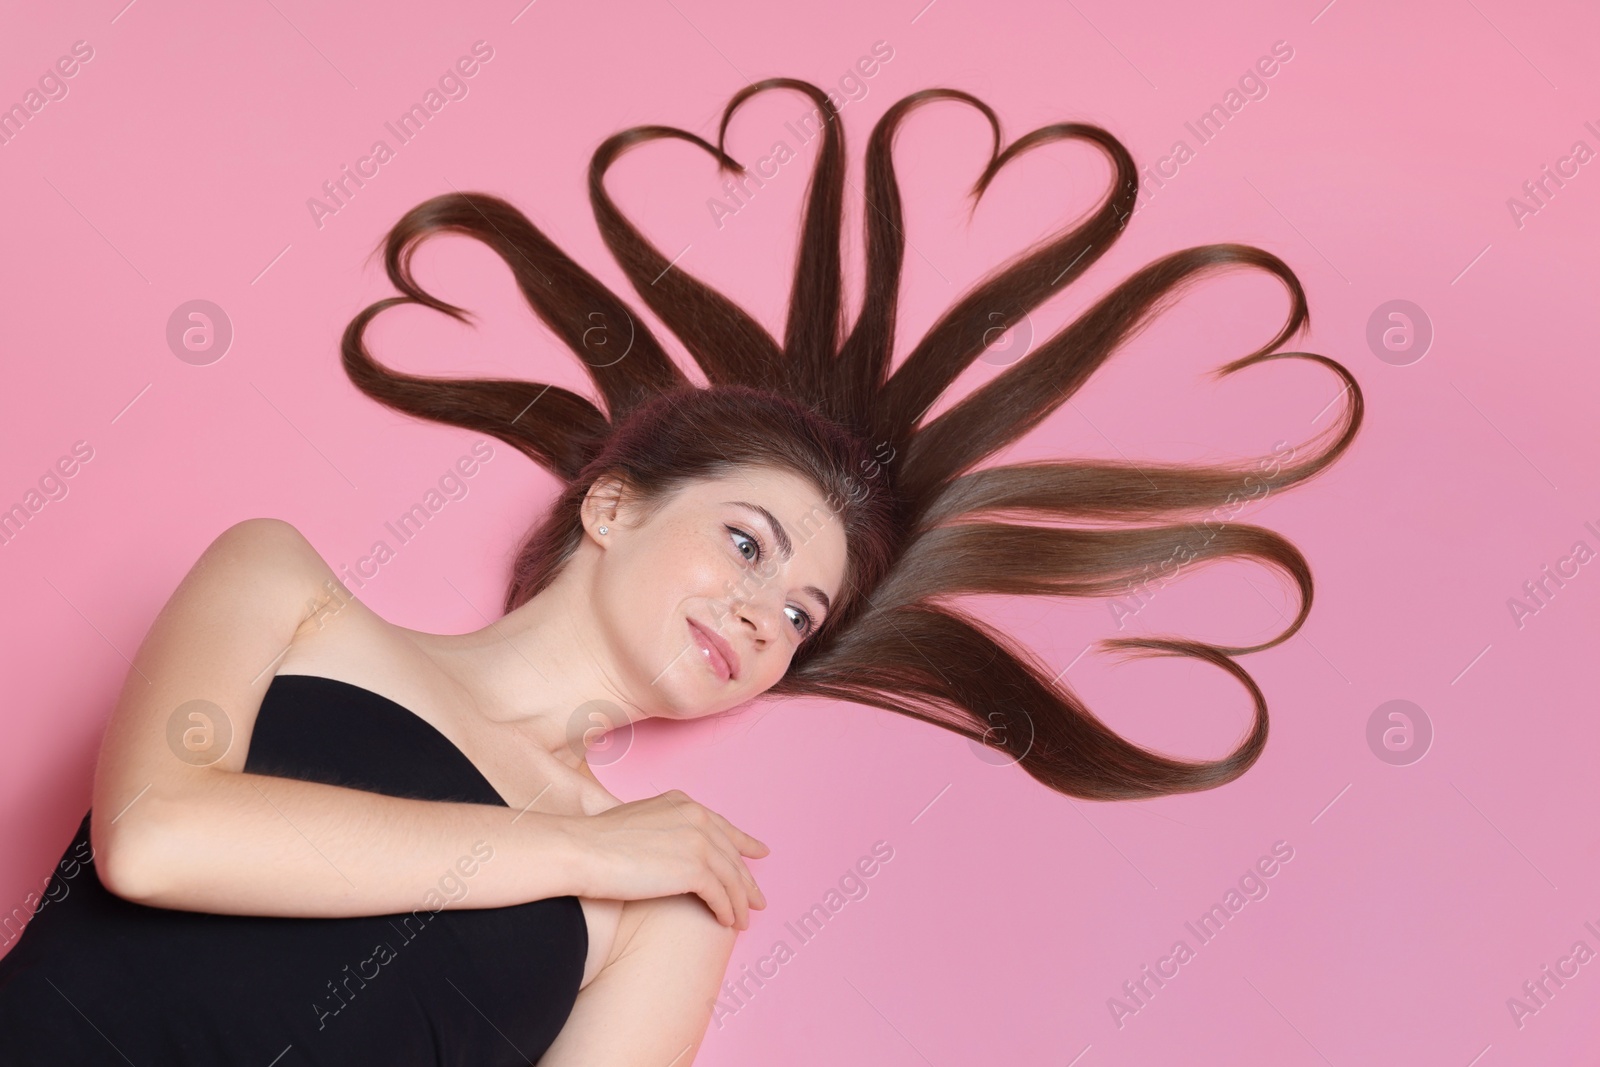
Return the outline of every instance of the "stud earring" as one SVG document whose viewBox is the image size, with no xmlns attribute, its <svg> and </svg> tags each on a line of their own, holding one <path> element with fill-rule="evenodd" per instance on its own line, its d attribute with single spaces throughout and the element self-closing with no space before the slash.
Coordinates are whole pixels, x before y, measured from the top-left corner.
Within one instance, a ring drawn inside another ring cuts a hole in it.
<svg viewBox="0 0 1600 1067">
<path fill-rule="evenodd" d="M 603 525 L 598 528 L 598 532 L 601 536 L 608 534 L 608 526 Z"/>
</svg>

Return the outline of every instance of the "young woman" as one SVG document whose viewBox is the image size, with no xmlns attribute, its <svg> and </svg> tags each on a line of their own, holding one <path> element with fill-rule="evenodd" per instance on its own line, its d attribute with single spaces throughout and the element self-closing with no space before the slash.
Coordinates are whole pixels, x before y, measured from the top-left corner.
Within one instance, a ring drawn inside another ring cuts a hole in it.
<svg viewBox="0 0 1600 1067">
<path fill-rule="evenodd" d="M 106 731 L 91 806 L 33 921 L 0 966 L 0 1056 L 6 1063 L 393 1063 L 688 1064 L 699 1047 L 736 933 L 765 902 L 745 863 L 767 847 L 677 790 L 627 804 L 605 791 L 584 758 L 603 731 L 643 719 L 713 715 L 767 693 L 834 696 L 906 714 L 990 745 L 1050 789 L 1090 799 L 1138 798 L 1218 787 L 1249 769 L 1267 741 L 1266 699 L 1234 657 L 1278 645 L 1299 630 L 1311 606 L 1310 568 L 1295 547 L 1266 529 L 1223 521 L 1247 501 L 1311 478 L 1346 450 L 1361 422 L 1361 391 L 1342 365 L 1316 354 L 1273 351 L 1309 322 L 1303 289 L 1285 263 L 1247 245 L 1188 248 L 1148 265 L 993 380 L 931 420 L 926 411 L 986 345 L 1086 269 L 1121 235 L 1138 191 L 1134 161 L 1110 133 L 1081 123 L 1047 126 L 1004 148 L 991 109 L 959 90 L 925 90 L 896 103 L 876 125 L 866 157 L 867 279 L 861 313 L 847 333 L 841 320 L 842 128 L 828 96 L 805 82 L 774 78 L 738 92 L 721 124 L 751 95 L 779 87 L 808 93 L 825 122 L 782 343 L 732 303 L 667 260 L 614 207 L 602 177 L 625 148 L 662 136 L 686 139 L 741 172 L 719 147 L 672 127 L 639 127 L 609 138 L 594 155 L 589 188 L 602 235 L 644 300 L 681 341 L 710 383 L 695 387 L 631 310 L 506 202 L 480 193 L 437 197 L 410 211 L 387 236 L 386 270 L 402 296 L 372 304 L 345 331 L 343 363 L 358 388 L 397 410 L 499 437 L 558 475 L 565 487 L 516 557 L 502 618 L 468 635 L 434 635 L 391 625 L 361 604 L 290 524 L 259 518 L 229 528 L 207 549 L 150 629 Z M 1343 379 L 1348 401 L 1324 448 L 1233 467 L 1053 462 L 979 467 L 1067 399 L 1178 288 L 1210 270 L 1260 268 L 1281 280 L 1292 305 L 1279 333 L 1218 376 L 1271 359 L 1313 359 Z M 1255 723 L 1229 756 L 1188 762 L 1135 746 L 1107 728 L 1027 651 L 951 604 L 959 593 L 1115 596 L 1187 564 L 1243 556 L 1277 565 L 1298 583 L 1302 606 L 1289 628 L 1261 645 L 1231 648 L 1176 638 L 1115 637 L 1108 648 L 1201 658 L 1234 675 L 1252 696 Z M 1015 156 L 1047 141 L 1081 138 L 1106 153 L 1118 180 L 1088 220 L 1016 260 L 966 294 L 889 374 L 904 236 L 890 146 L 909 112 L 934 99 L 965 102 L 991 122 L 995 148 L 975 195 Z M 386 307 L 413 301 L 466 320 L 411 279 L 414 248 L 439 231 L 472 235 L 500 254 L 538 315 L 583 361 L 604 406 L 539 382 L 423 378 L 387 371 L 364 348 L 365 326 Z M 1092 529 L 1028 520 L 1089 520 Z"/>
</svg>

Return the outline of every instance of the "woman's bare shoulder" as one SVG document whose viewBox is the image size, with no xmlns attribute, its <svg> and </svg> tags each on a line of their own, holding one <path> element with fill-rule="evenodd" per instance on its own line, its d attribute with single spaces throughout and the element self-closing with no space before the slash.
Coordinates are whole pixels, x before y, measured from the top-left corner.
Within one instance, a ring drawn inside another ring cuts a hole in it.
<svg viewBox="0 0 1600 1067">
<path fill-rule="evenodd" d="M 269 577 L 303 588 L 309 579 L 312 585 L 331 593 L 342 585 L 332 568 L 305 535 L 289 521 L 270 517 L 257 517 L 240 521 L 227 529 L 216 539 L 218 545 L 249 556 Z"/>
</svg>

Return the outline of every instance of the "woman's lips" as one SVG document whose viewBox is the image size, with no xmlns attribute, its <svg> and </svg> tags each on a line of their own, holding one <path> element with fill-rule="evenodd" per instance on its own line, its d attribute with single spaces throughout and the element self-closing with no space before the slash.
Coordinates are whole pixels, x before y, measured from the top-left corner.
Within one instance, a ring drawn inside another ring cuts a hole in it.
<svg viewBox="0 0 1600 1067">
<path fill-rule="evenodd" d="M 737 677 L 738 660 L 732 649 L 725 640 L 714 632 L 706 629 L 691 619 L 688 622 L 692 637 L 705 654 L 707 663 L 723 682 Z"/>
</svg>

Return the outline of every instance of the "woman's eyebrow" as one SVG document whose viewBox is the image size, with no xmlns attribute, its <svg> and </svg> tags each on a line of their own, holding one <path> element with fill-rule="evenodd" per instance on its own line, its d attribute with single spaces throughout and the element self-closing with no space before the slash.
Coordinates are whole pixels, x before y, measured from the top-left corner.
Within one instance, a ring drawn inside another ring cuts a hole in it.
<svg viewBox="0 0 1600 1067">
<path fill-rule="evenodd" d="M 793 557 L 793 544 L 787 531 L 782 524 L 770 510 L 761 505 L 746 501 L 729 501 L 724 504 L 746 508 L 760 515 L 767 523 L 785 561 Z M 828 595 L 816 586 L 808 585 L 801 590 L 810 595 L 818 601 L 826 613 L 831 611 L 831 603 Z"/>
</svg>

